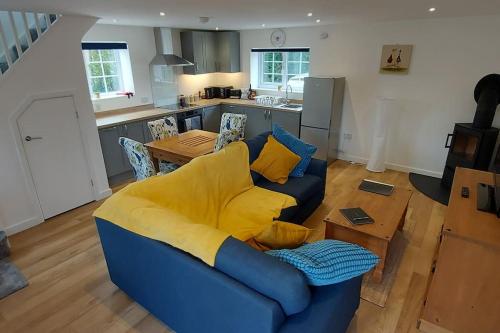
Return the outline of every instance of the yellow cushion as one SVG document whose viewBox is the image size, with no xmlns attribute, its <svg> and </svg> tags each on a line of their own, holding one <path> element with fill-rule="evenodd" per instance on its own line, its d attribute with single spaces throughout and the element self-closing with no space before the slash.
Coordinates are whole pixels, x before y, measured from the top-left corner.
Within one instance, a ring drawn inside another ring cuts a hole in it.
<svg viewBox="0 0 500 333">
<path fill-rule="evenodd" d="M 259 155 L 259 157 L 251 164 L 250 168 L 272 182 L 276 182 L 283 185 L 288 179 L 290 173 L 301 160 L 300 156 L 296 155 L 286 147 L 280 143 L 271 135 L 269 135 L 267 141 Z"/>
<path fill-rule="evenodd" d="M 310 233 L 310 229 L 300 225 L 280 221 L 276 221 L 254 238 L 257 243 L 271 249 L 295 248 L 303 244 L 307 239 Z"/>
</svg>

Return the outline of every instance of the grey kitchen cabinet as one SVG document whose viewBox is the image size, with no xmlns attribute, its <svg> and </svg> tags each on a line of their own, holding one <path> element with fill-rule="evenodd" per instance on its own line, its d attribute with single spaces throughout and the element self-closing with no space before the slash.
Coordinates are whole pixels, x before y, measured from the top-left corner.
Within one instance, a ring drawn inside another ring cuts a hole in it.
<svg viewBox="0 0 500 333">
<path fill-rule="evenodd" d="M 128 161 L 126 160 L 122 149 L 118 142 L 120 136 L 124 136 L 123 129 L 123 125 L 108 128 L 100 129 L 99 134 L 105 165 L 106 170 L 108 178 L 129 171 L 130 167 Z"/>
<path fill-rule="evenodd" d="M 271 130 L 271 123 L 270 110 L 262 108 L 252 107 L 244 107 L 246 116 L 247 114 L 247 119 L 245 129 L 245 138 L 250 139 L 264 132 Z"/>
<path fill-rule="evenodd" d="M 272 125 L 276 124 L 295 136 L 299 138 L 300 130 L 301 112 L 294 112 L 284 111 L 273 109 L 271 112 L 271 121 Z"/>
<path fill-rule="evenodd" d="M 237 105 L 222 104 L 221 107 L 222 113 L 228 113 L 245 114 L 246 112 L 246 107 Z"/>
<path fill-rule="evenodd" d="M 216 72 L 222 72 L 229 73 L 240 72 L 240 33 L 237 31 L 224 31 L 222 32 L 217 32 L 216 35 L 217 57 L 217 65 Z"/>
<path fill-rule="evenodd" d="M 212 73 L 217 72 L 217 59 L 218 55 L 216 41 L 216 37 L 215 32 L 204 32 L 204 43 L 205 51 L 204 49 L 205 63 L 205 73 Z"/>
<path fill-rule="evenodd" d="M 202 114 L 203 130 L 214 132 L 218 133 L 220 129 L 221 115 L 221 110 L 220 106 L 217 105 L 215 106 L 204 107 L 203 110 Z"/>
<path fill-rule="evenodd" d="M 122 125 L 123 127 L 124 136 L 130 139 L 143 143 L 145 143 L 145 138 L 144 134 L 143 121 L 138 121 L 140 122 L 135 122 L 129 123 Z"/>
<path fill-rule="evenodd" d="M 215 72 L 216 70 L 216 40 L 214 32 L 202 31 L 183 31 L 181 34 L 181 49 L 183 58 L 193 63 L 195 66 L 184 66 L 183 69 L 185 74 L 201 74 Z"/>
</svg>

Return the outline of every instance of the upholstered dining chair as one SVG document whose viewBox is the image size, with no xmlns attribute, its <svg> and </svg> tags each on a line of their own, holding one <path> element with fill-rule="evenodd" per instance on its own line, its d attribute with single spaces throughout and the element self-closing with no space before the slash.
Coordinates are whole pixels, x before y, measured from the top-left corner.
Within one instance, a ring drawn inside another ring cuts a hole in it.
<svg viewBox="0 0 500 333">
<path fill-rule="evenodd" d="M 151 121 L 147 123 L 149 129 L 153 140 L 161 140 L 179 134 L 176 119 L 171 116 L 162 119 Z M 177 164 L 165 161 L 159 161 L 159 166 L 163 173 L 167 173 L 173 171 L 180 167 Z"/>
<path fill-rule="evenodd" d="M 227 113 L 223 113 L 221 119 L 220 134 L 223 134 L 225 132 L 230 132 L 237 131 L 240 139 L 244 139 L 244 132 L 247 119 L 247 115 L 241 114 Z"/>
<path fill-rule="evenodd" d="M 151 121 L 147 123 L 148 127 L 153 138 L 153 140 L 161 140 L 178 134 L 178 129 L 176 119 L 171 116 L 162 119 Z"/>
<path fill-rule="evenodd" d="M 226 131 L 219 133 L 217 137 L 215 142 L 214 151 L 216 152 L 222 149 L 227 145 L 230 143 L 241 140 L 240 139 L 240 132 L 237 130 L 229 130 L 231 131 Z"/>
<path fill-rule="evenodd" d="M 156 175 L 163 175 L 173 170 L 167 169 L 163 170 L 160 164 L 160 172 L 156 174 L 155 168 L 148 151 L 146 147 L 141 143 L 131 139 L 123 137 L 119 137 L 119 143 L 122 147 L 127 155 L 133 171 L 136 180 L 141 180 Z"/>
</svg>

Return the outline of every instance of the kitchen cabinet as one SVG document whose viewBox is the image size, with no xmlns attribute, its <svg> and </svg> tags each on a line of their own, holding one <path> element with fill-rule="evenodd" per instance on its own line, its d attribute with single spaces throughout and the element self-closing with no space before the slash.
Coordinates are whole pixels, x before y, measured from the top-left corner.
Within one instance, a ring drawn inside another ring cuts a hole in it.
<svg viewBox="0 0 500 333">
<path fill-rule="evenodd" d="M 202 118 L 202 122 L 203 130 L 214 132 L 218 133 L 220 129 L 221 115 L 221 110 L 220 106 L 216 105 L 217 106 L 211 106 L 203 108 Z"/>
<path fill-rule="evenodd" d="M 124 154 L 121 147 L 118 142 L 119 141 L 119 137 L 123 136 L 123 126 L 115 126 L 108 128 L 100 129 L 99 134 L 103 156 L 104 158 L 105 166 L 108 178 L 115 176 L 128 171 L 130 167 L 128 162 L 125 158 Z"/>
<path fill-rule="evenodd" d="M 181 34 L 181 46 L 183 58 L 193 63 L 195 66 L 184 66 L 183 69 L 185 74 L 198 74 L 211 73 L 216 71 L 216 40 L 214 32 L 202 31 L 183 31 Z"/>
<path fill-rule="evenodd" d="M 222 104 L 221 108 L 222 112 L 220 113 L 229 113 L 242 114 L 246 114 L 245 107 L 243 106 L 234 105 Z"/>
<path fill-rule="evenodd" d="M 271 131 L 272 127 L 271 122 L 270 110 L 262 108 L 258 108 L 246 107 L 245 109 L 245 113 L 247 116 L 245 131 L 245 138 L 249 139 L 254 137 L 262 133 L 267 131 Z"/>
<path fill-rule="evenodd" d="M 293 112 L 283 111 L 273 109 L 271 112 L 271 121 L 272 125 L 276 124 L 295 136 L 299 138 L 300 131 L 300 127 L 301 113 L 297 112 Z"/>
<path fill-rule="evenodd" d="M 123 136 L 124 136 L 130 139 L 143 143 L 145 143 L 145 139 L 143 123 L 142 121 L 140 122 L 136 122 L 125 124 L 123 126 Z"/>
<path fill-rule="evenodd" d="M 205 51 L 204 49 L 205 63 L 205 73 L 212 73 L 217 72 L 217 66 L 216 66 L 218 54 L 217 53 L 216 36 L 214 32 L 204 32 L 204 43 Z"/>
<path fill-rule="evenodd" d="M 223 32 L 217 32 L 216 35 L 217 57 L 217 65 L 216 72 L 222 72 L 229 73 L 240 72 L 240 33 L 237 31 L 225 31 Z"/>
<path fill-rule="evenodd" d="M 251 138 L 263 132 L 272 130 L 272 125 L 277 124 L 287 131 L 296 136 L 299 137 L 300 131 L 301 112 L 295 112 L 285 111 L 274 109 L 267 109 L 259 107 L 232 105 L 222 104 L 222 113 L 226 113 L 247 114 L 247 119 L 245 133 L 245 138 Z"/>
</svg>

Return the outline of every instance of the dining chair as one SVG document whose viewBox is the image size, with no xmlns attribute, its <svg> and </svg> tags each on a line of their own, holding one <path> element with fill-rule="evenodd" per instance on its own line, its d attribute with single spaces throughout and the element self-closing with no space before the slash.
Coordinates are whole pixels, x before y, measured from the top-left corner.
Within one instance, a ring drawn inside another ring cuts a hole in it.
<svg viewBox="0 0 500 333">
<path fill-rule="evenodd" d="M 176 119 L 171 116 L 165 118 L 152 121 L 148 122 L 147 124 L 154 141 L 155 140 L 161 140 L 179 134 Z"/>
<path fill-rule="evenodd" d="M 160 140 L 174 136 L 179 134 L 176 119 L 172 116 L 148 122 L 147 124 L 151 134 L 153 140 Z M 159 169 L 166 173 L 176 170 L 180 166 L 176 164 L 166 161 L 159 160 Z"/>
<path fill-rule="evenodd" d="M 232 131 L 226 131 L 218 134 L 215 141 L 214 152 L 216 152 L 222 149 L 229 144 L 233 142 L 235 142 L 241 140 L 239 131 L 235 130 L 230 130 Z"/>
<path fill-rule="evenodd" d="M 160 164 L 160 172 L 156 173 L 155 168 L 148 151 L 146 147 L 141 143 L 137 141 L 124 137 L 119 137 L 119 143 L 126 153 L 132 168 L 136 180 L 140 180 L 148 178 L 155 175 L 163 175 L 169 172 L 174 171 L 169 169 L 162 169 Z"/>
<path fill-rule="evenodd" d="M 247 119 L 247 115 L 241 114 L 227 113 L 223 113 L 221 119 L 220 134 L 227 132 L 237 131 L 240 139 L 244 139 L 244 132 Z"/>
</svg>

